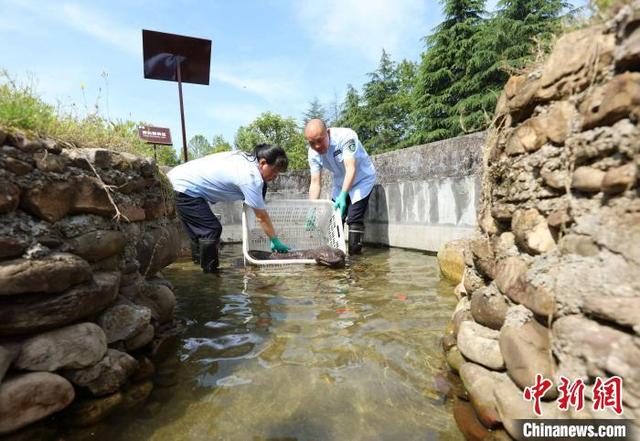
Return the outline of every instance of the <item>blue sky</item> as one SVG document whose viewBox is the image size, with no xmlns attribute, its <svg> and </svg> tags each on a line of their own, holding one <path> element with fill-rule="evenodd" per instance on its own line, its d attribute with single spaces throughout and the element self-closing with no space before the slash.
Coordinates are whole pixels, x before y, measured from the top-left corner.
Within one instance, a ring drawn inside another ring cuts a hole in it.
<svg viewBox="0 0 640 441">
<path fill-rule="evenodd" d="M 141 29 L 148 29 L 209 39 L 213 41 L 210 86 L 184 84 L 187 136 L 221 134 L 231 143 L 238 127 L 249 123 L 262 112 L 270 111 L 299 119 L 314 96 L 327 104 L 336 97 L 341 102 L 349 82 L 359 88 L 376 67 L 383 47 L 396 62 L 403 58 L 418 60 L 423 44 L 421 40 L 441 21 L 440 4 L 433 0 L 325 0 L 201 1 L 189 0 L 155 1 L 143 0 L 79 1 L 0 0 L 0 66 L 19 78 L 31 75 L 37 80 L 36 87 L 46 101 L 77 109 L 82 114 L 98 103 L 102 115 L 115 119 L 143 120 L 158 126 L 170 127 L 175 145 L 181 145 L 181 136 L 176 83 L 143 79 Z"/>
</svg>

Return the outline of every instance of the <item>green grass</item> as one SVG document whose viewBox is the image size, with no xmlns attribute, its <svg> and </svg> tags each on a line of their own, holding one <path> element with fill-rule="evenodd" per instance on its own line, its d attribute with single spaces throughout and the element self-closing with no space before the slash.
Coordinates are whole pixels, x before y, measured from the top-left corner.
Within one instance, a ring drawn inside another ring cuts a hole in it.
<svg viewBox="0 0 640 441">
<path fill-rule="evenodd" d="M 72 146 L 91 148 L 103 148 L 131 153 L 149 157 L 153 157 L 153 148 L 139 139 L 137 132 L 138 123 L 131 121 L 112 121 L 100 115 L 98 105 L 95 106 L 95 111 L 79 116 L 61 110 L 43 101 L 30 81 L 21 83 L 13 79 L 6 70 L 0 70 L 0 125 L 9 131 L 23 131 L 32 136 L 39 136 L 64 141 Z M 172 148 L 158 148 L 158 163 L 162 165 L 175 165 L 178 160 Z"/>
</svg>

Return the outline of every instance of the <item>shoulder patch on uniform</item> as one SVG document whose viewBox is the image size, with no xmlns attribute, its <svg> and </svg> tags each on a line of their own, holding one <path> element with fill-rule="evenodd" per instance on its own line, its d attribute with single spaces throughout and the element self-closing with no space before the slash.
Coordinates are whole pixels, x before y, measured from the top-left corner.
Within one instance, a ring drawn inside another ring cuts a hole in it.
<svg viewBox="0 0 640 441">
<path fill-rule="evenodd" d="M 345 149 L 351 152 L 355 152 L 356 150 L 356 145 L 355 140 L 351 139 L 347 141 L 344 146 Z"/>
</svg>

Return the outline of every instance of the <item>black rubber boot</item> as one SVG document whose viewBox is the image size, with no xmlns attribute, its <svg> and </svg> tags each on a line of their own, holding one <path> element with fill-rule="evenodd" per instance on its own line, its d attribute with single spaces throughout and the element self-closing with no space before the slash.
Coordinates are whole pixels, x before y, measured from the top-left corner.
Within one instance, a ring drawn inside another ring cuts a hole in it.
<svg viewBox="0 0 640 441">
<path fill-rule="evenodd" d="M 192 261 L 197 264 L 200 263 L 200 254 L 199 243 L 198 239 L 190 239 L 190 243 L 191 255 Z"/>
<path fill-rule="evenodd" d="M 361 254 L 362 250 L 362 245 L 364 236 L 365 228 L 363 224 L 350 224 L 349 227 L 349 235 L 348 239 L 349 245 L 349 254 L 352 255 L 357 254 Z"/>
<path fill-rule="evenodd" d="M 209 273 L 214 272 L 217 270 L 219 263 L 218 254 L 218 250 L 219 240 L 207 239 L 200 239 L 199 243 L 200 261 L 201 267 L 204 273 Z"/>
</svg>

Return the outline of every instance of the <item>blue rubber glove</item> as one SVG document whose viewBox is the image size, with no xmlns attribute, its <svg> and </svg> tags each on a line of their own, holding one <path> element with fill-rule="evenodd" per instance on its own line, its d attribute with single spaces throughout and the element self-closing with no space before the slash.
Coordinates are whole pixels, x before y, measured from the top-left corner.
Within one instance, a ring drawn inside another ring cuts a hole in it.
<svg viewBox="0 0 640 441">
<path fill-rule="evenodd" d="M 342 191 L 336 200 L 334 204 L 334 209 L 339 209 L 341 213 L 341 216 L 344 218 L 347 207 L 347 200 L 348 192 L 344 191 Z"/>
<path fill-rule="evenodd" d="M 280 253 L 286 253 L 288 252 L 290 248 L 281 242 L 278 238 L 274 236 L 270 239 L 271 245 L 271 250 Z"/>
<path fill-rule="evenodd" d="M 305 230 L 307 231 L 311 231 L 315 229 L 316 227 L 316 208 L 314 207 L 309 209 L 305 222 Z"/>
</svg>

